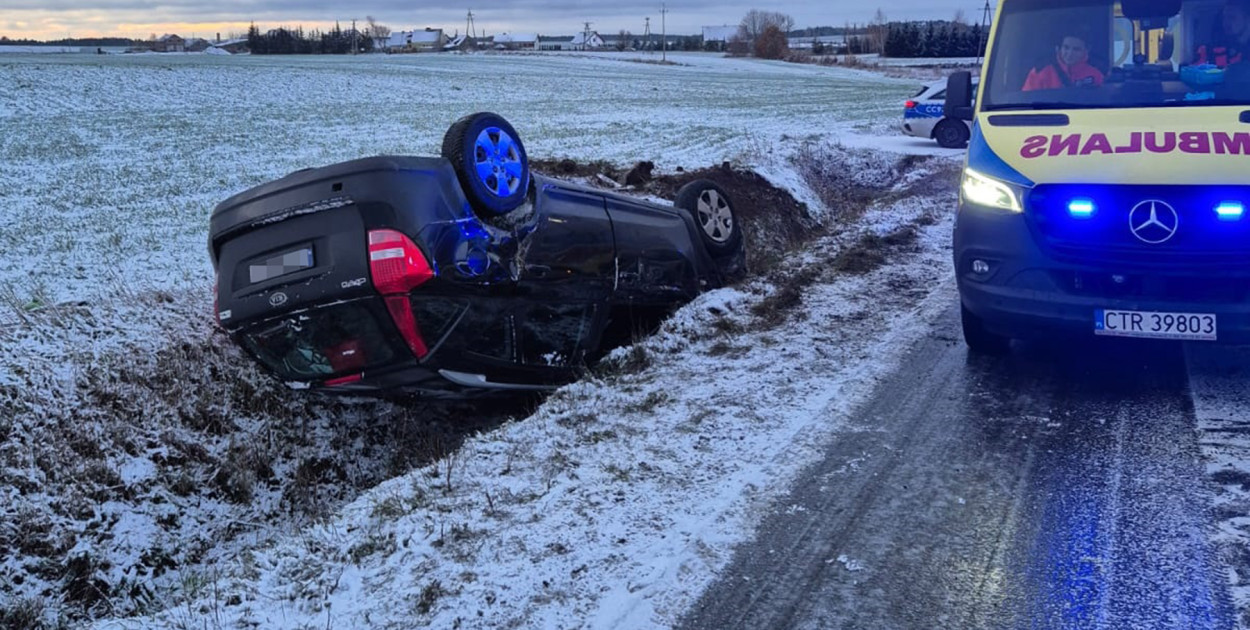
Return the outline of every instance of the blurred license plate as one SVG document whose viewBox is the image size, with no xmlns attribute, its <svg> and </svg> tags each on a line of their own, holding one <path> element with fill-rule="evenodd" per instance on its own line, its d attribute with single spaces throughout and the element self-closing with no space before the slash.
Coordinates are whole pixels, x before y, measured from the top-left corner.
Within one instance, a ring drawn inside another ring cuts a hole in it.
<svg viewBox="0 0 1250 630">
<path fill-rule="evenodd" d="M 271 257 L 259 263 L 249 265 L 249 282 L 254 284 L 313 267 L 314 263 L 313 252 L 312 248 L 304 248 L 291 251 Z"/>
<path fill-rule="evenodd" d="M 1138 311 L 1098 310 L 1095 314 L 1095 333 L 1099 335 L 1127 337 L 1184 340 L 1198 340 L 1213 341 L 1217 340 L 1217 317 L 1213 314 L 1147 312 Z"/>
</svg>

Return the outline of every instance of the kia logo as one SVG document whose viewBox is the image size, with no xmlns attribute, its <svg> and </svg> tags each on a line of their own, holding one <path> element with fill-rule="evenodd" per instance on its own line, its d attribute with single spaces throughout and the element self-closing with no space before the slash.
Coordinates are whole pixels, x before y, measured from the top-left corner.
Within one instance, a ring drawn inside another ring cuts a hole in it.
<svg viewBox="0 0 1250 630">
<path fill-rule="evenodd" d="M 1175 209 L 1168 203 L 1158 200 L 1147 200 L 1138 204 L 1131 210 L 1129 218 L 1130 229 L 1136 238 L 1147 244 L 1161 244 L 1171 239 L 1176 233 L 1179 227 L 1179 216 Z"/>
<path fill-rule="evenodd" d="M 281 292 L 274 292 L 269 298 L 269 302 L 271 306 L 276 307 L 281 306 L 288 301 L 288 297 L 285 293 Z"/>
</svg>

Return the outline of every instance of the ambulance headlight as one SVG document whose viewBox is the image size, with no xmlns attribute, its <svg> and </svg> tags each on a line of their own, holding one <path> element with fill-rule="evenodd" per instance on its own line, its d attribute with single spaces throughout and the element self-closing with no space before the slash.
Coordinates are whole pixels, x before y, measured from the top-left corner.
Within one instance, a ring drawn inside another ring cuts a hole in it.
<svg viewBox="0 0 1250 630">
<path fill-rule="evenodd" d="M 965 169 L 961 186 L 961 193 L 964 201 L 978 205 L 1013 212 L 1022 212 L 1021 198 L 1023 193 L 1018 187 L 989 177 L 970 169 Z"/>
</svg>

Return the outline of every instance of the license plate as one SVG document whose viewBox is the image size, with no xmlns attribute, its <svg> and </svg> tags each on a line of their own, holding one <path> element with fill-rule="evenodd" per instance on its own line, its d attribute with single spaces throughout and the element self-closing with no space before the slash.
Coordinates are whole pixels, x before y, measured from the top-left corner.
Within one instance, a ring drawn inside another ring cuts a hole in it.
<svg viewBox="0 0 1250 630">
<path fill-rule="evenodd" d="M 304 248 L 273 256 L 259 263 L 249 265 L 249 279 L 251 284 L 262 282 L 285 275 L 313 267 L 314 263 L 313 252 L 312 248 Z"/>
<path fill-rule="evenodd" d="M 1095 334 L 1109 336 L 1161 339 L 1213 341 L 1217 340 L 1217 317 L 1213 314 L 1145 312 L 1140 311 L 1096 310 L 1095 315 Z"/>
</svg>

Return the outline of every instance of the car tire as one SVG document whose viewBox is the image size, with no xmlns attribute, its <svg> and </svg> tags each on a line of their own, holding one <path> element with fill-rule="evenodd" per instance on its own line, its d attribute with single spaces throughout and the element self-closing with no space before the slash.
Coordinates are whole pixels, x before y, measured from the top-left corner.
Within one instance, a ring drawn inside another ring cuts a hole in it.
<svg viewBox="0 0 1250 630">
<path fill-rule="evenodd" d="M 948 118 L 941 121 L 935 128 L 933 133 L 933 137 L 941 147 L 954 149 L 963 148 L 967 145 L 970 136 L 970 132 L 966 124 L 962 121 Z"/>
<path fill-rule="evenodd" d="M 740 252 L 743 246 L 743 237 L 730 195 L 720 186 L 709 180 L 694 180 L 678 190 L 673 206 L 689 213 L 694 219 L 700 239 L 711 254 L 718 258 L 727 256 Z"/>
<path fill-rule="evenodd" d="M 971 353 L 985 355 L 996 356 L 1008 354 L 1010 348 L 1010 338 L 990 332 L 985 328 L 984 323 L 979 317 L 969 311 L 966 307 L 961 305 L 961 316 L 964 339 Z"/>
<path fill-rule="evenodd" d="M 493 113 L 483 112 L 473 114 L 460 119 L 449 128 L 444 137 L 441 152 L 442 157 L 450 161 L 467 198 L 474 209 L 485 217 L 505 215 L 525 203 L 530 187 L 530 170 L 526 152 L 517 132 L 503 117 Z"/>
</svg>

